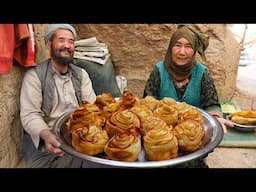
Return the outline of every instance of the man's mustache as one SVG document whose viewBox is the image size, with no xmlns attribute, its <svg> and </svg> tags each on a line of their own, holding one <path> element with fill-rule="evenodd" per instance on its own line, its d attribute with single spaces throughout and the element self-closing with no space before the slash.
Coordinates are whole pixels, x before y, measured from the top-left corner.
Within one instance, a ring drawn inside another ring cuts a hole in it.
<svg viewBox="0 0 256 192">
<path fill-rule="evenodd" d="M 68 48 L 64 48 L 60 49 L 60 52 L 63 51 L 69 51 L 67 52 L 71 54 L 73 52 Z"/>
</svg>

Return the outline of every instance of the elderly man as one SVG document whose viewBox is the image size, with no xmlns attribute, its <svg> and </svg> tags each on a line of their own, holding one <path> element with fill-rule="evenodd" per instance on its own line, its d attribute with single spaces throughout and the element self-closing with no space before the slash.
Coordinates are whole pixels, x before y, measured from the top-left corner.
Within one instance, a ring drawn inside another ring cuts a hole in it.
<svg viewBox="0 0 256 192">
<path fill-rule="evenodd" d="M 28 167 L 46 168 L 51 167 L 68 168 L 91 167 L 96 167 L 96 165 L 71 156 L 65 153 L 59 148 L 60 143 L 52 131 L 53 126 L 58 117 L 59 117 L 65 113 L 73 110 L 79 104 L 86 101 L 91 103 L 95 101 L 96 97 L 95 93 L 92 87 L 92 83 L 87 72 L 83 69 L 72 64 L 75 47 L 74 43 L 77 34 L 74 28 L 68 24 L 51 24 L 45 34 L 45 43 L 50 52 L 50 58 L 35 67 L 28 70 L 25 74 L 21 90 L 20 103 L 20 114 L 22 125 L 24 129 L 23 142 L 23 154 Z"/>
</svg>

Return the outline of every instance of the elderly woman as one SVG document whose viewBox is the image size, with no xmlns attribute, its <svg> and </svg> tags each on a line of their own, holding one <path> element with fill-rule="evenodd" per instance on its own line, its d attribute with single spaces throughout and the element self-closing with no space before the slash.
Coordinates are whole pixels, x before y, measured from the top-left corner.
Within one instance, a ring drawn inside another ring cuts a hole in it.
<svg viewBox="0 0 256 192">
<path fill-rule="evenodd" d="M 232 123 L 222 118 L 222 114 L 218 97 L 214 82 L 206 66 L 195 59 L 196 53 L 198 52 L 204 63 L 206 60 L 205 53 L 204 53 L 209 43 L 208 38 L 197 32 L 189 26 L 185 25 L 179 25 L 177 30 L 175 31 L 170 40 L 169 45 L 164 61 L 158 62 L 149 77 L 146 83 L 143 97 L 149 96 L 153 96 L 157 99 L 162 99 L 165 97 L 170 97 L 180 102 L 185 102 L 191 105 L 201 108 L 205 110 L 214 116 L 223 124 L 232 128 Z M 205 163 L 201 161 L 197 161 L 196 167 L 208 167 Z M 187 166 L 193 166 L 192 163 Z"/>
</svg>

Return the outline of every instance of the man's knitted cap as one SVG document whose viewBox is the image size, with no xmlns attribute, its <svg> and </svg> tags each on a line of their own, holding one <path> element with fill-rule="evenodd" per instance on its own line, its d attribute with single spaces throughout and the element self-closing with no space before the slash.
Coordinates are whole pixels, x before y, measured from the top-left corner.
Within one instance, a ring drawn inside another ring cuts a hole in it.
<svg viewBox="0 0 256 192">
<path fill-rule="evenodd" d="M 75 30 L 71 25 L 67 24 L 50 24 L 47 30 L 46 30 L 44 38 L 45 42 L 47 42 L 52 36 L 56 30 L 61 29 L 65 29 L 70 30 L 73 34 L 76 39 L 76 37 L 77 35 Z"/>
</svg>

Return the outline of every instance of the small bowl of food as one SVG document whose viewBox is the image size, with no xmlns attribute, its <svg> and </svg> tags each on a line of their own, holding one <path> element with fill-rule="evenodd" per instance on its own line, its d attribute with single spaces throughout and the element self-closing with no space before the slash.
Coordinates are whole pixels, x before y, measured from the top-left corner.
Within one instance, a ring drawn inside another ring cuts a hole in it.
<svg viewBox="0 0 256 192">
<path fill-rule="evenodd" d="M 256 130 L 256 111 L 252 111 L 248 110 L 250 111 L 241 111 L 233 113 L 227 116 L 227 118 L 233 122 L 234 126 L 235 129 L 239 131 L 248 132 L 252 132 Z"/>
</svg>

